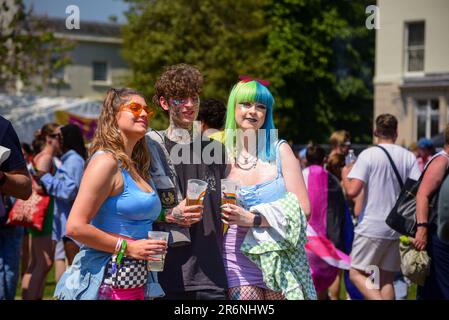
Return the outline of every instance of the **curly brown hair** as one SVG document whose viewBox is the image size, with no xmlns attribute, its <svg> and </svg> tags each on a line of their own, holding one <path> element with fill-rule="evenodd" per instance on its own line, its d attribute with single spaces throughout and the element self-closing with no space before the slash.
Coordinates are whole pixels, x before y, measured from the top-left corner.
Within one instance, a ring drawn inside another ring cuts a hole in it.
<svg viewBox="0 0 449 320">
<path fill-rule="evenodd" d="M 167 99 L 172 98 L 177 99 L 182 98 L 193 97 L 200 94 L 203 86 L 203 77 L 199 70 L 194 66 L 183 63 L 166 67 L 164 71 L 157 80 L 155 86 L 155 93 L 153 97 L 153 104 L 160 106 L 159 100 L 162 96 Z"/>
<path fill-rule="evenodd" d="M 127 98 L 132 95 L 137 95 L 144 98 L 143 94 L 133 89 L 126 88 L 118 89 L 111 88 L 108 91 L 105 99 L 103 103 L 103 107 L 98 120 L 98 125 L 93 140 L 89 149 L 89 156 L 92 156 L 98 150 L 107 151 L 113 155 L 116 159 L 120 161 L 123 167 L 128 170 L 133 178 L 137 178 L 139 174 L 143 179 L 148 180 L 149 176 L 150 157 L 144 137 L 141 138 L 134 147 L 131 158 L 126 154 L 125 149 L 124 142 L 119 130 L 116 115 L 120 106 L 127 101 Z"/>
</svg>

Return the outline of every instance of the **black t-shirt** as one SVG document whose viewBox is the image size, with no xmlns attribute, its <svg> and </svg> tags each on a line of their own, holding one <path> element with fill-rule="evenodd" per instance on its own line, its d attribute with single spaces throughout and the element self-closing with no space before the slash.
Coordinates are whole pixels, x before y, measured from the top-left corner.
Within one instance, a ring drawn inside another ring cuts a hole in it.
<svg viewBox="0 0 449 320">
<path fill-rule="evenodd" d="M 22 153 L 21 148 L 20 142 L 18 137 L 10 122 L 1 116 L 0 117 L 0 145 L 9 149 L 10 149 L 10 155 L 0 166 L 0 171 L 8 172 L 20 169 L 26 169 L 26 163 Z M 0 228 L 3 228 L 8 217 L 7 215 L 0 217 Z M 5 204 L 0 203 L 1 206 Z"/>
<path fill-rule="evenodd" d="M 158 279 L 162 287 L 166 292 L 171 293 L 212 289 L 227 289 L 227 281 L 222 257 L 223 235 L 223 227 L 220 216 L 221 194 L 221 188 L 220 179 L 224 178 L 226 169 L 224 149 L 222 144 L 214 140 L 201 142 L 201 149 L 194 147 L 194 143 L 182 146 L 168 139 L 164 139 L 167 150 L 171 155 L 174 147 L 183 149 L 177 154 L 187 154 L 187 163 L 174 164 L 180 189 L 184 199 L 186 195 L 187 181 L 191 179 L 199 179 L 208 182 L 208 188 L 203 201 L 204 208 L 203 213 L 203 220 L 190 226 L 191 245 L 173 248 L 169 246 L 164 267 L 164 271 L 159 273 Z M 199 158 L 199 152 L 206 154 L 215 155 L 218 159 L 220 156 L 209 150 L 221 150 L 221 160 L 211 164 L 193 163 L 194 156 L 197 160 L 205 158 Z"/>
<path fill-rule="evenodd" d="M 19 139 L 17 135 L 10 122 L 1 116 L 0 117 L 0 145 L 7 148 L 11 150 L 9 158 L 3 162 L 0 166 L 0 170 L 6 172 L 26 168 L 26 164 L 25 160 L 21 151 L 21 147 Z"/>
</svg>

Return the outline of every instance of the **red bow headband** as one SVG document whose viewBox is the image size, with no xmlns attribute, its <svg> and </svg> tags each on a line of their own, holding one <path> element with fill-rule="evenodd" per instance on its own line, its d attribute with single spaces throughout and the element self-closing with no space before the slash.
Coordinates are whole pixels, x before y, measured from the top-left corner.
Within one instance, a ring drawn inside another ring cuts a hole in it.
<svg viewBox="0 0 449 320">
<path fill-rule="evenodd" d="M 268 80 L 252 78 L 252 77 L 245 75 L 240 75 L 239 78 L 244 83 L 252 81 L 256 81 L 265 86 L 269 86 L 270 82 Z"/>
</svg>

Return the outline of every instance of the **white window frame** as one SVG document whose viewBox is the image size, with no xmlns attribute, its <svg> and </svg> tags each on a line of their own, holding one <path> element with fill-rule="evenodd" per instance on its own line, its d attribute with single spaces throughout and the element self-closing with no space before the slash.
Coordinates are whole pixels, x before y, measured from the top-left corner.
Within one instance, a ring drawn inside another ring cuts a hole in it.
<svg viewBox="0 0 449 320">
<path fill-rule="evenodd" d="M 426 101 L 425 117 L 426 119 L 425 138 L 432 138 L 431 131 L 431 125 L 432 115 L 437 115 L 438 117 L 438 124 L 437 135 L 439 132 L 439 125 L 441 120 L 440 117 L 440 102 L 437 96 L 433 98 L 415 99 L 415 131 L 414 129 L 415 140 L 417 140 L 421 137 L 418 137 L 418 118 L 420 114 L 420 113 L 418 109 L 419 106 L 418 101 Z M 438 105 L 438 109 L 434 110 L 432 110 L 431 105 L 431 101 L 433 100 L 437 101 Z"/>
<path fill-rule="evenodd" d="M 404 72 L 405 76 L 413 77 L 414 76 L 424 76 L 425 72 L 425 57 L 426 49 L 425 51 L 426 33 L 426 25 L 425 20 L 420 20 L 418 21 L 405 21 L 404 30 Z M 409 25 L 414 23 L 423 23 L 424 25 L 424 40 L 422 45 L 416 46 L 409 46 L 408 42 L 409 30 Z M 423 58 L 423 70 L 419 71 L 408 71 L 409 61 L 409 51 L 410 47 L 412 49 L 421 49 L 424 51 Z"/>
</svg>

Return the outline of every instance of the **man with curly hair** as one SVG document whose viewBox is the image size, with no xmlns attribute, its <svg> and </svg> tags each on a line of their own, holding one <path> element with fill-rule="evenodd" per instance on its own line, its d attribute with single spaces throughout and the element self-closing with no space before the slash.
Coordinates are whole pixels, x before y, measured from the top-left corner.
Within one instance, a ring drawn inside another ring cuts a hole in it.
<svg viewBox="0 0 449 320">
<path fill-rule="evenodd" d="M 165 299 L 175 300 L 180 299 L 209 300 L 226 299 L 227 282 L 222 258 L 223 226 L 220 218 L 221 192 L 220 180 L 226 176 L 226 165 L 223 145 L 214 140 L 202 139 L 201 131 L 196 132 L 193 125 L 199 113 L 199 97 L 203 83 L 203 77 L 197 68 L 186 64 L 178 64 L 167 68 L 156 82 L 153 101 L 169 115 L 169 127 L 162 131 L 150 130 L 147 134 L 147 142 L 151 156 L 151 166 L 150 173 L 160 196 L 163 207 L 159 221 L 154 228 L 170 232 L 169 246 L 164 265 L 164 271 L 158 274 L 160 284 L 165 292 Z M 187 206 L 185 199 L 188 179 L 199 179 L 207 182 L 208 186 L 202 205 Z M 202 156 L 205 148 L 209 150 L 221 150 L 220 160 L 206 165 Z M 189 156 L 179 161 L 179 151 Z M 195 157 L 201 161 L 194 161 Z"/>
</svg>

